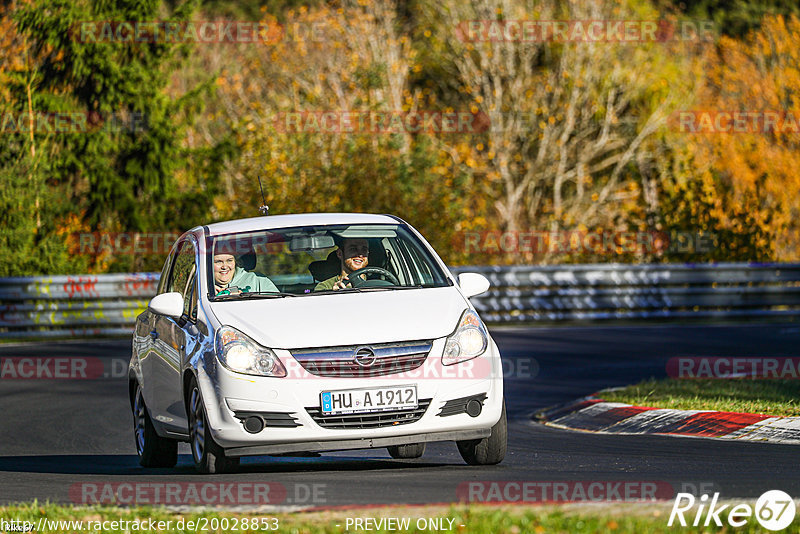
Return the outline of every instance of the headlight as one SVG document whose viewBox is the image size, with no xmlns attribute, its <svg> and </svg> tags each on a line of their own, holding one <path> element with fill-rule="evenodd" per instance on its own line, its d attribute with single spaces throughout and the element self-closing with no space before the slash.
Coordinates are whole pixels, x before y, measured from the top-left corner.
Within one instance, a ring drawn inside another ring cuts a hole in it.
<svg viewBox="0 0 800 534">
<path fill-rule="evenodd" d="M 225 367 L 232 371 L 252 375 L 276 377 L 286 377 L 286 370 L 276 355 L 273 351 L 258 344 L 248 336 L 231 327 L 223 326 L 217 332 L 215 343 L 216 353 L 219 360 Z"/>
<path fill-rule="evenodd" d="M 462 314 L 455 332 L 447 339 L 442 359 L 442 365 L 450 365 L 472 359 L 484 353 L 488 345 L 488 334 L 484 325 L 476 313 L 469 309 Z"/>
</svg>

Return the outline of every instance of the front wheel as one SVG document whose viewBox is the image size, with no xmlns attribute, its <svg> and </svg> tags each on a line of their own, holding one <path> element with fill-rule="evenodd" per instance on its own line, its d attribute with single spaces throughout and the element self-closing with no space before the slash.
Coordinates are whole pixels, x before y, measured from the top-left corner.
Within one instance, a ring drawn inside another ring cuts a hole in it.
<svg viewBox="0 0 800 534">
<path fill-rule="evenodd" d="M 239 458 L 226 458 L 224 449 L 214 441 L 208 426 L 208 421 L 202 397 L 196 380 L 192 379 L 189 390 L 188 407 L 190 434 L 190 446 L 196 469 L 202 474 L 217 474 L 232 471 L 239 463 Z"/>
<path fill-rule="evenodd" d="M 414 459 L 423 456 L 425 449 L 427 443 L 419 443 L 391 446 L 387 447 L 390 456 L 395 459 Z"/>
<path fill-rule="evenodd" d="M 476 440 L 469 440 L 457 441 L 458 449 L 463 459 L 470 465 L 494 465 L 499 463 L 504 459 L 507 447 L 507 423 L 505 402 L 503 402 L 501 416 L 498 422 L 493 426 L 489 437 Z"/>
<path fill-rule="evenodd" d="M 140 465 L 144 467 L 174 467 L 177 462 L 177 451 L 178 445 L 177 441 L 161 437 L 157 434 L 149 415 L 144 399 L 141 385 L 137 384 L 133 407 L 134 435 Z"/>
</svg>

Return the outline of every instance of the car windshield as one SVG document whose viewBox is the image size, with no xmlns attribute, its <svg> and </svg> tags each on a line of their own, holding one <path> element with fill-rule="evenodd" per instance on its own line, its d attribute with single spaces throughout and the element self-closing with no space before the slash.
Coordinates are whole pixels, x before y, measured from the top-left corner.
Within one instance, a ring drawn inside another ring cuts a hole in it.
<svg viewBox="0 0 800 534">
<path fill-rule="evenodd" d="M 354 225 L 326 225 L 285 228 L 214 236 L 208 239 L 208 250 L 213 251 L 209 258 L 209 296 L 215 300 L 233 300 L 263 298 L 277 298 L 325 294 L 376 291 L 387 291 L 414 288 L 443 287 L 452 284 L 426 247 L 404 224 L 359 224 Z"/>
</svg>

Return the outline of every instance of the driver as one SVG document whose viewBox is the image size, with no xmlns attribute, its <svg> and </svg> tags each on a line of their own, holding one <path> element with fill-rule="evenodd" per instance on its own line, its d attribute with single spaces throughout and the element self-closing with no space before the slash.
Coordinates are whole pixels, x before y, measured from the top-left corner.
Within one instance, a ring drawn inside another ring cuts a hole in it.
<svg viewBox="0 0 800 534">
<path fill-rule="evenodd" d="M 369 245 L 367 239 L 353 238 L 345 238 L 336 252 L 340 260 L 341 269 L 341 273 L 319 283 L 315 287 L 314 291 L 331 290 L 339 290 L 347 287 L 351 287 L 348 276 L 355 271 L 367 267 L 368 263 L 369 249 Z"/>
<path fill-rule="evenodd" d="M 247 271 L 241 267 L 236 266 L 235 257 L 231 254 L 214 254 L 213 263 L 215 295 L 230 288 L 237 287 L 240 291 L 255 292 L 273 292 L 278 293 L 279 291 L 272 281 L 267 277 L 253 272 Z"/>
</svg>

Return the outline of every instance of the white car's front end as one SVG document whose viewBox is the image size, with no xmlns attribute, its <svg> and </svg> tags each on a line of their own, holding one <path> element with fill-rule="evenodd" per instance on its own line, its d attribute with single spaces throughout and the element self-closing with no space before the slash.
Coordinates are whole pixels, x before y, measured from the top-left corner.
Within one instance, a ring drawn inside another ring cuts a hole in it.
<svg viewBox="0 0 800 534">
<path fill-rule="evenodd" d="M 212 434 L 229 456 L 374 447 L 431 441 L 482 438 L 500 418 L 503 400 L 502 367 L 498 350 L 475 313 L 456 287 L 314 296 L 314 306 L 302 305 L 301 299 L 214 303 L 211 308 L 229 342 L 215 342 L 215 358 L 205 357 L 197 370 Z M 376 356 L 372 361 L 356 362 L 356 351 Z M 246 364 L 248 351 L 257 362 Z M 230 324 L 237 324 L 236 332 L 228 332 Z M 266 363 L 265 358 L 280 361 Z"/>
</svg>

